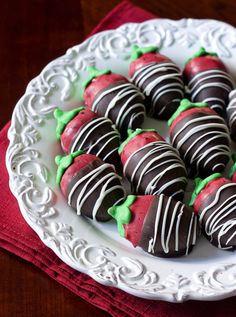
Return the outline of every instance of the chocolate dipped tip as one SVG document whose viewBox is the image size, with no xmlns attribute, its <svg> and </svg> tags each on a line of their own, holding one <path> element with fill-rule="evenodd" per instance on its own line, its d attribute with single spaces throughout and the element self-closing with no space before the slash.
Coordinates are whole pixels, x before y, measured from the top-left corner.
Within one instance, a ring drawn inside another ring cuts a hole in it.
<svg viewBox="0 0 236 317">
<path fill-rule="evenodd" d="M 82 83 L 83 88 L 85 89 L 92 81 L 94 79 L 99 76 L 107 74 L 111 74 L 111 70 L 99 70 L 97 69 L 93 66 L 88 66 L 87 70 L 89 74 L 89 76 L 87 80 Z"/>
<path fill-rule="evenodd" d="M 78 151 L 77 151 L 65 156 L 57 155 L 55 158 L 55 162 L 57 165 L 58 166 L 57 171 L 56 178 L 56 182 L 59 187 L 61 180 L 61 179 L 66 169 L 73 163 L 74 159 L 80 155 L 84 154 L 84 152 L 80 150 Z"/>
<path fill-rule="evenodd" d="M 192 103 L 192 102 L 187 99 L 182 99 L 179 106 L 168 121 L 168 126 L 170 127 L 175 119 L 183 112 L 187 110 L 195 107 L 198 108 L 204 107 L 208 107 L 208 104 L 203 102 Z"/>
<path fill-rule="evenodd" d="M 231 167 L 229 171 L 229 176 L 231 179 L 236 170 L 236 154 L 233 154 L 232 157 L 233 163 L 234 163 Z"/>
<path fill-rule="evenodd" d="M 129 224 L 130 220 L 131 222 L 132 214 L 130 210 L 130 207 L 134 202 L 136 200 L 136 196 L 134 195 L 128 195 L 126 199 L 122 204 L 113 206 L 108 209 L 108 214 L 112 216 L 117 222 L 118 231 L 121 237 L 125 237 L 125 233 L 124 224 Z"/>
<path fill-rule="evenodd" d="M 214 52 L 207 52 L 204 47 L 200 47 L 199 50 L 188 59 L 185 64 L 189 63 L 192 59 L 203 56 L 214 56 L 218 57 L 218 55 Z"/>
<path fill-rule="evenodd" d="M 204 179 L 198 178 L 196 178 L 194 182 L 195 184 L 195 188 L 193 192 L 190 200 L 189 205 L 191 208 L 194 204 L 195 200 L 198 195 L 205 187 L 209 182 L 215 179 L 223 177 L 221 173 L 215 173 L 211 175 Z"/>
<path fill-rule="evenodd" d="M 128 129 L 127 132 L 128 136 L 126 140 L 123 141 L 119 147 L 118 152 L 120 155 L 121 153 L 126 145 L 127 145 L 129 141 L 139 134 L 143 133 L 144 132 L 156 132 L 156 130 L 154 129 L 145 129 L 137 128 L 136 130 Z"/>
<path fill-rule="evenodd" d="M 73 109 L 69 111 L 63 111 L 59 108 L 56 108 L 54 111 L 54 116 L 57 121 L 56 132 L 56 137 L 59 141 L 60 137 L 60 136 L 64 130 L 66 125 L 81 111 L 86 109 L 83 107 L 78 107 L 80 108 Z"/>
<path fill-rule="evenodd" d="M 157 46 L 153 46 L 145 47 L 142 48 L 135 44 L 131 46 L 133 47 L 132 48 L 130 60 L 133 61 L 137 59 L 143 55 L 143 54 L 148 53 L 154 53 L 159 51 L 159 48 Z"/>
</svg>

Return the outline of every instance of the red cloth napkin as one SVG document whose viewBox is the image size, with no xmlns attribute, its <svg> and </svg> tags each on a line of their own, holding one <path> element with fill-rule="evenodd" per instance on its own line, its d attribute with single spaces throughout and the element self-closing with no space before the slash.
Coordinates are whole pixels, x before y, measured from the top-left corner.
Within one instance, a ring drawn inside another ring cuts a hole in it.
<svg viewBox="0 0 236 317">
<path fill-rule="evenodd" d="M 137 298 L 113 287 L 107 287 L 99 284 L 89 277 L 72 269 L 65 264 L 49 249 L 42 243 L 34 231 L 27 225 L 22 216 L 16 200 L 11 193 L 8 187 L 8 174 L 5 165 L 5 154 L 8 144 L 7 133 L 10 123 L 8 123 L 0 133 L 0 160 L 2 168 L 0 182 L 1 193 L 0 200 L 0 247 L 5 249 L 36 265 L 50 276 L 82 298 L 94 305 L 108 312 L 113 316 L 121 317 L 130 316 L 135 317 L 148 316 L 163 317 L 181 316 L 196 317 L 201 316 L 228 317 L 235 316 L 235 305 L 236 297 L 216 302 L 197 302 L 191 301 L 181 304 L 176 304 L 160 301 L 153 301 Z M 141 22 L 148 19 L 154 18 L 154 15 L 126 1 L 122 1 L 119 5 L 112 10 L 100 23 L 95 29 L 93 33 L 107 29 L 115 28 L 124 23 L 129 22 Z"/>
</svg>

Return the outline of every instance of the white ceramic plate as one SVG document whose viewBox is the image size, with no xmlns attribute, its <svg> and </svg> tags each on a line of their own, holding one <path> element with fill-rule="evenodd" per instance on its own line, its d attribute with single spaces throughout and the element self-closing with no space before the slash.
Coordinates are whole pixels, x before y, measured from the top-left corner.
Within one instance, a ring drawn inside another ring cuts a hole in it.
<svg viewBox="0 0 236 317">
<path fill-rule="evenodd" d="M 236 253 L 218 250 L 201 237 L 190 256 L 174 259 L 166 259 L 156 258 L 132 247 L 130 243 L 118 236 L 115 223 L 97 224 L 78 216 L 67 204 L 60 191 L 55 184 L 56 167 L 53 159 L 61 150 L 55 136 L 55 121 L 52 114 L 56 105 L 65 109 L 70 109 L 81 100 L 81 83 L 86 75 L 87 65 L 95 64 L 99 68 L 108 68 L 127 76 L 131 44 L 135 43 L 141 46 L 158 45 L 161 49 L 161 53 L 166 54 L 182 68 L 187 58 L 203 45 L 207 50 L 217 52 L 228 67 L 232 75 L 236 79 L 236 31 L 234 27 L 218 21 L 185 19 L 178 21 L 159 19 L 139 24 L 127 24 L 115 30 L 107 31 L 94 35 L 83 43 L 68 50 L 66 54 L 47 65 L 40 75 L 30 82 L 23 97 L 19 101 L 15 108 L 9 133 L 10 144 L 7 153 L 6 160 L 10 178 L 10 187 L 17 199 L 24 218 L 37 233 L 42 241 L 50 248 L 66 263 L 75 269 L 87 274 L 102 284 L 118 287 L 131 294 L 144 298 L 180 302 L 188 299 L 205 300 L 215 300 L 231 296 L 236 294 Z M 165 136 L 165 125 L 155 120 L 148 119 L 143 126 L 155 128 Z"/>
</svg>

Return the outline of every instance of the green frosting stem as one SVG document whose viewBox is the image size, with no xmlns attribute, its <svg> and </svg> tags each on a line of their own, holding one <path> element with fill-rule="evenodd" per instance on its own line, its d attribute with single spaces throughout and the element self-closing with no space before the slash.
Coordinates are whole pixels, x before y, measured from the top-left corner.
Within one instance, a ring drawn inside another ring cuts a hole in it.
<svg viewBox="0 0 236 317">
<path fill-rule="evenodd" d="M 128 195 L 126 199 L 121 205 L 115 206 L 112 207 L 108 209 L 108 214 L 110 214 L 117 222 L 118 231 L 120 235 L 120 236 L 125 237 L 124 223 L 125 224 L 129 224 L 130 220 L 131 222 L 132 215 L 130 210 L 130 206 L 133 204 L 136 199 L 136 196 L 134 195 Z"/>
<path fill-rule="evenodd" d="M 198 108 L 203 107 L 208 107 L 208 104 L 203 102 L 195 103 L 190 102 L 188 99 L 182 99 L 178 108 L 177 109 L 168 121 L 168 126 L 170 127 L 173 122 L 182 112 L 194 107 Z"/>
<path fill-rule="evenodd" d="M 59 141 L 60 137 L 60 136 L 64 130 L 65 126 L 81 111 L 85 109 L 84 107 L 80 107 L 80 108 L 73 109 L 69 111 L 63 112 L 61 109 L 57 108 L 56 108 L 54 112 L 54 116 L 57 121 L 56 133 L 56 137 Z"/>
<path fill-rule="evenodd" d="M 75 158 L 80 155 L 84 154 L 84 152 L 80 150 L 75 152 L 74 152 L 66 156 L 57 155 L 55 158 L 55 161 L 58 167 L 57 170 L 56 178 L 56 182 L 59 187 L 61 180 L 61 179 L 66 169 L 73 163 L 74 159 Z"/>
<path fill-rule="evenodd" d="M 193 59 L 197 57 L 206 56 L 219 56 L 214 52 L 207 52 L 204 47 L 200 47 L 198 51 L 189 58 L 185 64 L 186 64 L 192 60 Z"/>
<path fill-rule="evenodd" d="M 211 175 L 204 179 L 198 178 L 196 178 L 194 182 L 195 182 L 195 188 L 192 194 L 191 199 L 189 203 L 189 206 L 193 206 L 195 200 L 198 195 L 205 187 L 209 182 L 217 178 L 223 177 L 221 173 L 215 173 Z"/>
<path fill-rule="evenodd" d="M 132 50 L 130 60 L 133 61 L 142 56 L 143 54 L 148 53 L 154 53 L 159 51 L 159 48 L 156 46 L 151 46 L 142 48 L 135 44 L 136 45 L 132 45 Z"/>
<path fill-rule="evenodd" d="M 137 128 L 135 131 L 131 129 L 128 129 L 127 132 L 128 136 L 126 140 L 122 142 L 120 146 L 119 147 L 118 152 L 120 155 L 122 151 L 129 141 L 139 134 L 143 133 L 144 132 L 156 132 L 156 130 L 154 129 L 143 129 Z"/>
<path fill-rule="evenodd" d="M 236 170 L 236 154 L 233 154 L 232 157 L 232 159 L 234 163 L 231 167 L 229 171 L 229 176 L 231 179 L 233 175 Z"/>
<path fill-rule="evenodd" d="M 89 66 L 87 69 L 87 70 L 89 74 L 89 76 L 87 80 L 82 83 L 82 86 L 85 88 L 91 83 L 93 79 L 99 76 L 106 74 L 110 74 L 111 72 L 111 70 L 99 70 L 92 66 Z"/>
</svg>

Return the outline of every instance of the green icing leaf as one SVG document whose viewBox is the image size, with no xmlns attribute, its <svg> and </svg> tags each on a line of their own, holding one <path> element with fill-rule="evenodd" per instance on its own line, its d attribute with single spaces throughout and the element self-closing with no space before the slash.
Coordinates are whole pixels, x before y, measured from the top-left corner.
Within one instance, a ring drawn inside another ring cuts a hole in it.
<svg viewBox="0 0 236 317">
<path fill-rule="evenodd" d="M 201 178 L 196 178 L 194 182 L 195 182 L 195 188 L 192 194 L 191 199 L 189 203 L 189 206 L 193 206 L 195 200 L 198 195 L 205 187 L 209 182 L 217 178 L 223 177 L 221 173 L 215 173 L 202 180 Z"/>
<path fill-rule="evenodd" d="M 132 50 L 130 60 L 133 61 L 142 56 L 143 54 L 148 53 L 154 53 L 159 51 L 159 48 L 155 46 L 151 46 L 142 48 L 135 44 L 136 45 L 132 45 Z"/>
<path fill-rule="evenodd" d="M 85 88 L 91 83 L 93 79 L 99 76 L 106 74 L 110 74 L 111 72 L 111 70 L 99 70 L 92 66 L 90 66 L 87 68 L 89 75 L 89 76 L 87 80 L 82 83 L 82 86 Z"/>
<path fill-rule="evenodd" d="M 182 112 L 195 107 L 197 108 L 204 107 L 208 107 L 208 104 L 206 103 L 201 102 L 193 103 L 187 99 L 182 99 L 178 108 L 177 109 L 168 121 L 168 126 L 172 126 L 171 125 L 173 122 Z"/>
<path fill-rule="evenodd" d="M 74 159 L 75 158 L 80 155 L 85 153 L 84 152 L 80 150 L 75 152 L 74 152 L 66 156 L 57 155 L 55 158 L 55 161 L 58 167 L 57 169 L 56 182 L 59 187 L 61 180 L 61 179 L 66 169 L 73 163 Z"/>
<path fill-rule="evenodd" d="M 234 163 L 231 167 L 229 171 L 229 176 L 231 179 L 236 170 L 236 154 L 233 154 L 232 157 L 232 159 Z"/>
<path fill-rule="evenodd" d="M 219 56 L 214 52 L 208 52 L 204 49 L 206 48 L 200 47 L 198 51 L 189 58 L 185 64 L 189 63 L 191 60 L 197 57 L 206 56 Z"/>
<path fill-rule="evenodd" d="M 56 137 L 59 141 L 60 137 L 60 136 L 64 130 L 65 126 L 81 111 L 85 109 L 84 107 L 80 107 L 80 108 L 73 109 L 69 111 L 63 112 L 61 109 L 57 108 L 56 108 L 54 112 L 54 116 L 57 121 L 56 133 Z"/>
<path fill-rule="evenodd" d="M 127 133 L 128 135 L 127 139 L 121 143 L 120 147 L 119 145 L 118 153 L 121 154 L 121 153 L 126 145 L 127 145 L 129 141 L 139 134 L 143 133 L 144 132 L 156 132 L 156 130 L 154 129 L 143 129 L 137 128 L 135 131 L 131 129 L 128 129 Z"/>
<path fill-rule="evenodd" d="M 129 224 L 130 220 L 131 222 L 132 215 L 130 209 L 129 209 L 136 199 L 136 196 L 134 195 L 128 195 L 126 199 L 121 205 L 115 206 L 112 207 L 108 209 L 108 214 L 110 214 L 117 222 L 118 231 L 120 235 L 120 236 L 125 237 L 124 223 L 125 224 Z"/>
</svg>

